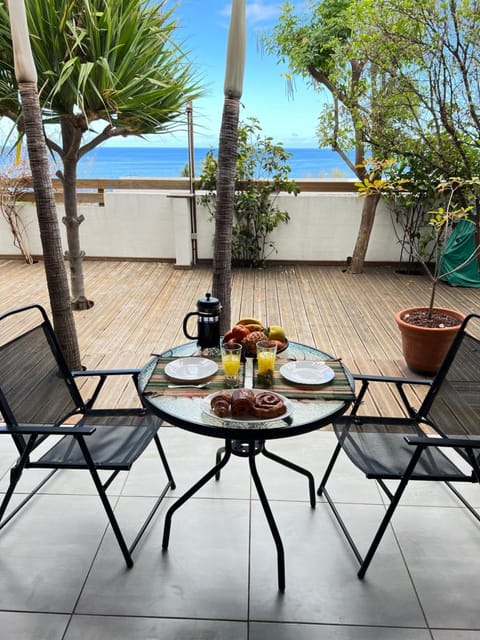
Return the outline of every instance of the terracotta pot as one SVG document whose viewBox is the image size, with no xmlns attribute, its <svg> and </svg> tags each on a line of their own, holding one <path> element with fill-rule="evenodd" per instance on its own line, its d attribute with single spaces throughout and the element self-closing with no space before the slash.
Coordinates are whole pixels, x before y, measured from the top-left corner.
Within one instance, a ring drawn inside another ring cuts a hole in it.
<svg viewBox="0 0 480 640">
<path fill-rule="evenodd" d="M 427 311 L 427 307 L 414 307 L 401 310 L 396 314 L 395 319 L 401 332 L 403 353 L 407 365 L 413 372 L 421 375 L 432 376 L 437 372 L 459 329 L 460 325 L 454 327 L 436 328 L 424 327 L 412 325 L 402 319 L 407 314 L 413 311 L 422 310 Z M 462 321 L 465 315 L 452 309 L 440 308 L 434 308 L 440 311 L 450 314 Z"/>
</svg>

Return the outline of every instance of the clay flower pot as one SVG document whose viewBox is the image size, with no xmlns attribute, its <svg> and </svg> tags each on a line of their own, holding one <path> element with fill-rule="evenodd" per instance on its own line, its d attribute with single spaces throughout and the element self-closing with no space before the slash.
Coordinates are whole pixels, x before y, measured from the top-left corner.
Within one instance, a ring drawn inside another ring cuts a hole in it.
<svg viewBox="0 0 480 640">
<path fill-rule="evenodd" d="M 456 335 L 465 316 L 457 311 L 445 308 L 434 308 L 434 310 L 440 311 L 459 319 L 461 323 L 453 327 L 432 328 L 408 324 L 403 318 L 413 311 L 427 311 L 428 307 L 411 307 L 400 311 L 396 314 L 395 319 L 401 333 L 403 353 L 407 365 L 413 372 L 421 375 L 432 376 L 437 372 Z"/>
</svg>

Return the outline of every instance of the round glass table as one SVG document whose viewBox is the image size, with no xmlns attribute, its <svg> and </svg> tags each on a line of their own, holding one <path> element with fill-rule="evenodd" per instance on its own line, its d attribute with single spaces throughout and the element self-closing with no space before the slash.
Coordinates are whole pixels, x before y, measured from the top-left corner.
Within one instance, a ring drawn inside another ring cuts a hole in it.
<svg viewBox="0 0 480 640">
<path fill-rule="evenodd" d="M 267 440 L 290 437 L 306 433 L 327 425 L 347 410 L 354 397 L 354 385 L 352 375 L 340 361 L 315 348 L 295 342 L 289 342 L 287 349 L 278 355 L 278 359 L 285 362 L 304 361 L 322 361 L 335 367 L 336 386 L 326 385 L 317 386 L 303 385 L 277 389 L 275 384 L 271 390 L 287 396 L 291 412 L 285 417 L 267 421 L 236 421 L 219 418 L 205 411 L 205 396 L 212 392 L 207 388 L 201 390 L 179 387 L 171 390 L 166 383 L 153 393 L 149 385 L 153 375 L 162 361 L 197 355 L 196 344 L 188 343 L 175 347 L 155 357 L 145 365 L 138 378 L 139 390 L 145 408 L 173 425 L 192 432 L 221 439 L 225 441 L 218 451 L 215 465 L 174 503 L 166 513 L 163 537 L 163 549 L 168 547 L 173 513 L 212 478 L 219 479 L 221 469 L 225 466 L 232 455 L 248 458 L 250 470 L 277 549 L 278 587 L 282 592 L 285 588 L 285 564 L 283 544 L 266 495 L 257 470 L 255 458 L 260 453 L 286 467 L 307 477 L 311 507 L 315 508 L 315 492 L 314 479 L 311 472 L 269 451 L 265 444 Z M 244 366 L 244 387 L 255 388 L 254 360 L 248 357 Z"/>
</svg>

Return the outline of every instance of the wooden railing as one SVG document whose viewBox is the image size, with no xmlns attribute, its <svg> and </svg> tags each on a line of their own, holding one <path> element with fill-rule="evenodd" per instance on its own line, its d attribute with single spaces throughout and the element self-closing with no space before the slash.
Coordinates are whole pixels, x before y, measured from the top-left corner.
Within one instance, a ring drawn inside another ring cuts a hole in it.
<svg viewBox="0 0 480 640">
<path fill-rule="evenodd" d="M 77 179 L 77 202 L 83 203 L 97 204 L 104 207 L 104 196 L 106 190 L 134 190 L 143 191 L 150 190 L 173 191 L 184 191 L 186 196 L 190 190 L 190 183 L 189 178 L 133 178 L 111 179 Z M 300 192 L 309 193 L 334 193 L 357 192 L 354 180 L 338 179 L 322 179 L 308 180 L 300 179 L 295 181 L 300 188 Z M 63 189 L 60 179 L 52 179 L 56 202 L 63 202 Z M 21 200 L 29 202 L 34 202 L 34 195 L 32 191 L 24 194 Z"/>
<path fill-rule="evenodd" d="M 196 206 L 195 225 L 192 225 L 192 212 L 188 204 L 192 197 L 189 178 L 159 179 L 142 179 L 130 178 L 118 180 L 79 180 L 79 213 L 85 220 L 82 230 L 82 247 L 89 257 L 144 260 L 174 260 L 178 267 L 191 267 L 193 239 L 197 248 L 198 260 L 211 260 L 213 256 L 213 243 L 214 227 L 209 210 L 200 203 Z M 290 214 L 288 227 L 282 225 L 271 234 L 277 252 L 272 258 L 286 263 L 304 261 L 343 264 L 352 251 L 361 218 L 363 203 L 356 190 L 354 180 L 324 179 L 298 180 L 301 192 L 297 198 L 280 192 L 276 205 Z M 397 239 L 388 210 L 381 202 L 369 246 L 368 261 L 373 262 L 392 262 L 398 260 Z M 22 221 L 27 229 L 31 252 L 35 255 L 42 255 L 41 239 L 36 221 L 35 207 L 30 192 L 29 199 L 21 209 Z M 0 255 L 8 256 L 17 253 L 4 221 L 0 216 Z M 53 184 L 58 201 L 57 212 L 60 222 L 65 215 L 61 183 L 56 179 Z M 60 230 L 63 235 L 67 231 L 62 223 Z M 195 189 L 195 195 L 201 195 L 202 191 Z"/>
</svg>

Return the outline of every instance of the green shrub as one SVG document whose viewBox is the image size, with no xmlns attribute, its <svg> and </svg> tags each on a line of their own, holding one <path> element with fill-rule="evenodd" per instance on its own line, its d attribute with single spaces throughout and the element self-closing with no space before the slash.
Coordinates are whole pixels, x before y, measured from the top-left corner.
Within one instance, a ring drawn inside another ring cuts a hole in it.
<svg viewBox="0 0 480 640">
<path fill-rule="evenodd" d="M 260 125 L 256 119 L 251 118 L 245 123 L 240 123 L 238 131 L 238 144 L 236 170 L 236 184 L 234 204 L 234 223 L 232 229 L 232 263 L 243 266 L 263 267 L 269 256 L 276 251 L 274 242 L 270 238 L 270 233 L 282 223 L 289 223 L 289 212 L 279 210 L 275 203 L 280 191 L 297 195 L 299 191 L 297 184 L 289 178 L 290 166 L 286 163 L 291 155 L 280 143 L 275 144 L 271 137 L 262 137 Z M 202 171 L 198 184 L 199 188 L 206 191 L 205 195 L 200 196 L 199 202 L 207 207 L 211 215 L 215 218 L 216 208 L 216 184 L 218 159 L 210 148 L 201 166 Z"/>
</svg>

